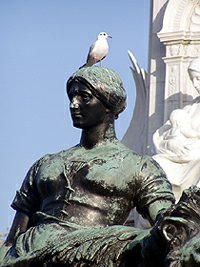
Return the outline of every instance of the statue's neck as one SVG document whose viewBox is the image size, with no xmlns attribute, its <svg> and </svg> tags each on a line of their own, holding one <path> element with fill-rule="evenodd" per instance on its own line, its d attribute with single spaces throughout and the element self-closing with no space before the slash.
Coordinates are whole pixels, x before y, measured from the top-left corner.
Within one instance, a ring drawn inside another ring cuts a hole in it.
<svg viewBox="0 0 200 267">
<path fill-rule="evenodd" d="M 99 145 L 104 142 L 109 140 L 111 141 L 117 138 L 116 137 L 114 126 L 114 122 L 112 123 L 107 123 L 109 124 L 104 123 L 97 126 L 91 127 L 88 129 L 84 129 L 83 128 L 80 142 L 80 146 L 82 146 L 88 149 L 92 148 Z"/>
</svg>

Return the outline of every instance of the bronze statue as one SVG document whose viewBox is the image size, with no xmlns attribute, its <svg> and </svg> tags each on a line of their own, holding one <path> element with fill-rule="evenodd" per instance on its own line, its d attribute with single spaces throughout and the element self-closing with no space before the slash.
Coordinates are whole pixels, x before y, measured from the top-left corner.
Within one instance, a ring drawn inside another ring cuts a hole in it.
<svg viewBox="0 0 200 267">
<path fill-rule="evenodd" d="M 166 249 L 164 244 L 163 250 L 159 247 L 164 239 L 160 238 L 160 228 L 156 226 L 148 230 L 142 230 L 126 225 L 125 221 L 131 209 L 136 207 L 138 211 L 154 225 L 158 218 L 162 218 L 162 214 L 168 210 L 174 202 L 174 197 L 169 183 L 164 172 L 150 156 L 140 156 L 122 144 L 116 137 L 114 127 L 114 121 L 125 108 L 126 96 L 121 80 L 115 72 L 106 68 L 93 66 L 80 69 L 71 76 L 67 83 L 67 92 L 70 102 L 70 111 L 74 127 L 82 129 L 82 133 L 79 144 L 67 150 L 54 154 L 46 155 L 37 161 L 30 169 L 12 203 L 12 207 L 17 211 L 9 234 L 1 251 L 0 266 L 6 267 L 26 266 L 49 267 L 57 266 L 149 266 L 160 267 L 165 257 Z M 154 256 L 155 248 L 159 248 L 159 255 Z M 155 257 L 159 258 L 157 263 L 154 263 Z"/>
</svg>

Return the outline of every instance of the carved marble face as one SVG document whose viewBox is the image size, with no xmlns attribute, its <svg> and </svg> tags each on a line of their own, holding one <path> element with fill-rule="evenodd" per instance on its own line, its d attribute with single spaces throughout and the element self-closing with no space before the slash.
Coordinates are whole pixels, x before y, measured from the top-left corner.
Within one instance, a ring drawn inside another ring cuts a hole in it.
<svg viewBox="0 0 200 267">
<path fill-rule="evenodd" d="M 200 95 L 200 72 L 193 70 L 189 70 L 189 72 L 190 78 L 192 82 L 194 87 Z"/>
<path fill-rule="evenodd" d="M 73 122 L 74 127 L 81 128 L 81 129 L 88 128 L 99 125 L 100 124 L 104 121 L 106 113 L 108 113 L 108 110 L 98 98 L 94 96 L 87 86 L 79 82 L 73 82 L 68 93 L 69 98 L 70 102 L 70 109 L 71 115 Z"/>
</svg>

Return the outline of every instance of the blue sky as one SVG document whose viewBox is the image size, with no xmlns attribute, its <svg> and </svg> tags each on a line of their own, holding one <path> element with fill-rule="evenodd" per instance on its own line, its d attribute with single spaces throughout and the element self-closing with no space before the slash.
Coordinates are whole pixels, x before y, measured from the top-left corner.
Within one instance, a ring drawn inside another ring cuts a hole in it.
<svg viewBox="0 0 200 267">
<path fill-rule="evenodd" d="M 110 49 L 109 54 L 102 64 L 103 66 L 114 69 L 120 76 L 127 92 L 128 102 L 127 108 L 116 122 L 116 130 L 118 138 L 122 138 L 129 124 L 133 112 L 135 96 L 135 85 L 129 67 L 131 65 L 127 53 L 127 49 L 133 53 L 141 67 L 147 69 L 148 55 L 149 12 L 150 6 L 149 0 L 127 0 L 123 1 L 117 0 L 104 0 L 98 1 L 86 0 L 0 0 L 0 114 L 0 122 L 1 126 L 0 135 L 1 148 L 0 159 L 0 232 L 6 232 L 12 221 L 15 212 L 9 207 L 16 192 L 20 186 L 26 173 L 32 164 L 44 154 L 57 152 L 70 147 L 79 142 L 80 130 L 73 128 L 68 110 L 69 103 L 65 91 L 65 85 L 68 78 L 77 68 L 85 63 L 89 47 L 95 40 L 100 31 L 105 31 L 113 37 L 109 42 Z"/>
</svg>

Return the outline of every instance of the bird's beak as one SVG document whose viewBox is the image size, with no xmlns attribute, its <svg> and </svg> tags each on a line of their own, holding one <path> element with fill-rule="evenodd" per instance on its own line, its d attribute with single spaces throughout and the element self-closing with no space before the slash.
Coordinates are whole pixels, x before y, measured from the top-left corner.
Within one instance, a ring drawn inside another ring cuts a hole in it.
<svg viewBox="0 0 200 267">
<path fill-rule="evenodd" d="M 111 38 L 113 37 L 108 35 L 107 38 Z"/>
</svg>

